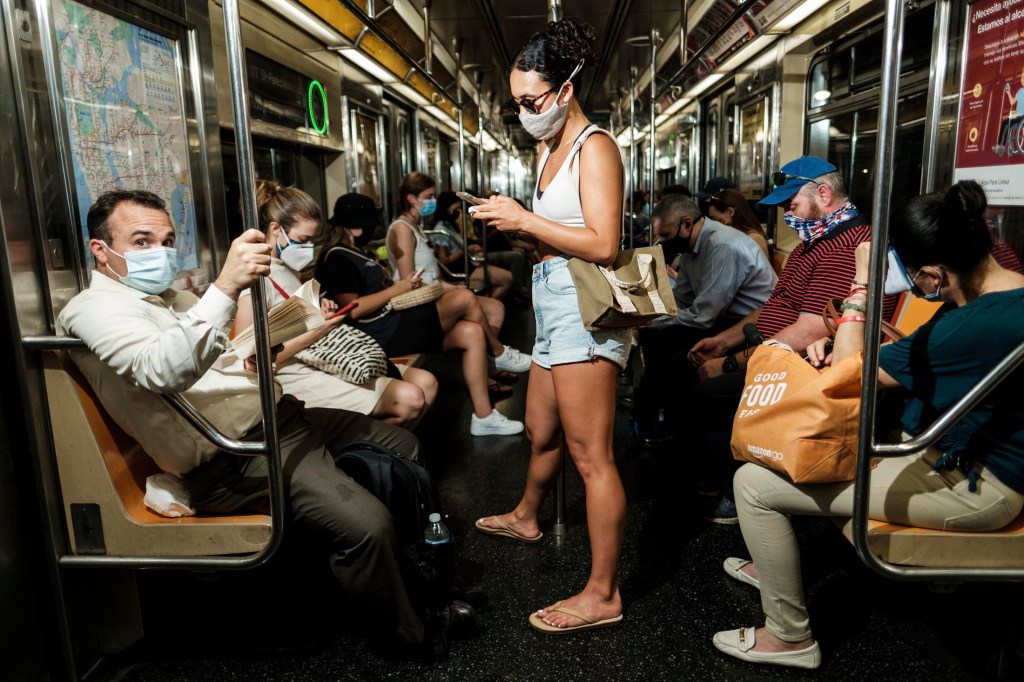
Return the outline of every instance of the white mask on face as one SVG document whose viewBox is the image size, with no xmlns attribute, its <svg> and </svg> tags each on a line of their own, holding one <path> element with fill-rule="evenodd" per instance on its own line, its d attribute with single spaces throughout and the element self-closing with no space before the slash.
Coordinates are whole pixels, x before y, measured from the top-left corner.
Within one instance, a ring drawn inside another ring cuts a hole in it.
<svg viewBox="0 0 1024 682">
<path fill-rule="evenodd" d="M 519 119 L 525 130 L 537 140 L 546 141 L 559 132 L 564 126 L 568 112 L 568 103 L 559 105 L 558 100 L 564 87 L 585 66 L 582 60 L 561 86 L 555 96 L 555 102 L 548 110 L 535 114 L 526 113 L 521 110 L 519 114 Z"/>
<path fill-rule="evenodd" d="M 278 245 L 279 255 L 285 265 L 297 273 L 302 272 L 312 261 L 314 257 L 314 251 L 315 245 L 312 243 L 302 243 L 293 241 L 285 235 L 288 242 L 284 247 Z"/>
</svg>

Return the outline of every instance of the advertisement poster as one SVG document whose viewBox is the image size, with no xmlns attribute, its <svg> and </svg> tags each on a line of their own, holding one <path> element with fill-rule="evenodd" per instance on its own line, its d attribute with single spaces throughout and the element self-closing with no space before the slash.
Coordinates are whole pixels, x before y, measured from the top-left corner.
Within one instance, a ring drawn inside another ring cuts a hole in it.
<svg viewBox="0 0 1024 682">
<path fill-rule="evenodd" d="M 974 179 L 985 188 L 991 206 L 1024 206 L 1024 0 L 982 0 L 969 7 L 957 142 L 954 180 Z"/>
<path fill-rule="evenodd" d="M 748 200 L 758 200 L 764 197 L 765 172 L 765 134 L 767 119 L 767 100 L 763 99 L 746 104 L 741 110 L 740 119 L 740 132 L 738 188 Z"/>
</svg>

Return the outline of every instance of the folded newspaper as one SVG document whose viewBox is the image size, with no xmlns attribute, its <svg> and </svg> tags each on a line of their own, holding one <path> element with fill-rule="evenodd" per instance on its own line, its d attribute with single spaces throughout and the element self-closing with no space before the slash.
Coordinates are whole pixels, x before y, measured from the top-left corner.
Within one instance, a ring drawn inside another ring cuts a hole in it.
<svg viewBox="0 0 1024 682">
<path fill-rule="evenodd" d="M 271 347 L 276 346 L 322 325 L 324 321 L 320 306 L 319 295 L 320 286 L 314 278 L 304 284 L 289 298 L 271 308 L 267 315 Z M 239 358 L 247 358 L 255 354 L 255 328 L 251 325 L 235 336 L 231 343 Z"/>
</svg>

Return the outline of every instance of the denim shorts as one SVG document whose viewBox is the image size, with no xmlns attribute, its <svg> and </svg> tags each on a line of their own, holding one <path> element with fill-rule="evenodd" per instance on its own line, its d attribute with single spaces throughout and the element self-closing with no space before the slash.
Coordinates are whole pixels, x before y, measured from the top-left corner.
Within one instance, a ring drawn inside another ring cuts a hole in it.
<svg viewBox="0 0 1024 682">
<path fill-rule="evenodd" d="M 568 268 L 568 259 L 562 255 L 542 262 L 533 266 L 532 296 L 536 323 L 536 340 L 532 355 L 533 362 L 548 370 L 554 365 L 591 361 L 598 357 L 605 358 L 624 368 L 628 359 L 632 338 L 632 329 L 625 329 L 589 332 L 585 329 L 580 315 L 576 289 Z"/>
</svg>

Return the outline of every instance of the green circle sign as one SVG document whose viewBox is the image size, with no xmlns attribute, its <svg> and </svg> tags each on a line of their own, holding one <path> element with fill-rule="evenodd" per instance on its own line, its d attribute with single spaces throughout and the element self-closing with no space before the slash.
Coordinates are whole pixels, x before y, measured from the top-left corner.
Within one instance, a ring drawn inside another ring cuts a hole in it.
<svg viewBox="0 0 1024 682">
<path fill-rule="evenodd" d="M 313 129 L 319 134 L 326 134 L 328 127 L 328 104 L 325 90 L 322 84 L 316 80 L 312 80 L 309 85 L 308 90 L 308 113 Z M 319 95 L 318 101 L 320 109 L 319 115 L 314 106 L 314 91 L 318 91 Z M 318 114 L 322 119 L 318 125 Z"/>
</svg>

